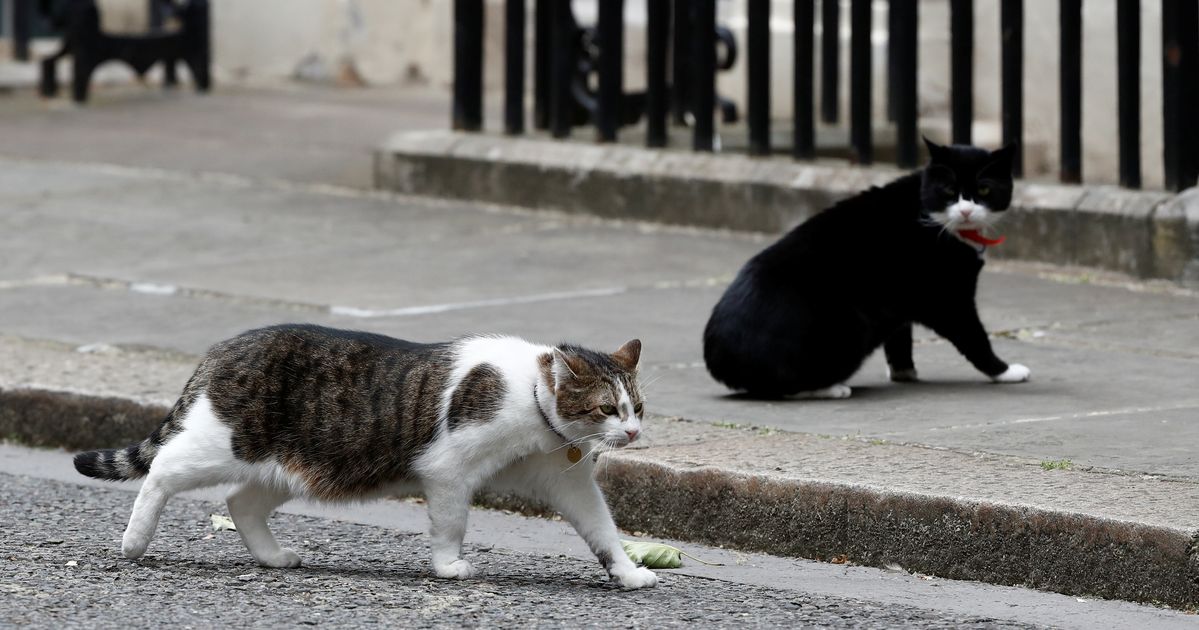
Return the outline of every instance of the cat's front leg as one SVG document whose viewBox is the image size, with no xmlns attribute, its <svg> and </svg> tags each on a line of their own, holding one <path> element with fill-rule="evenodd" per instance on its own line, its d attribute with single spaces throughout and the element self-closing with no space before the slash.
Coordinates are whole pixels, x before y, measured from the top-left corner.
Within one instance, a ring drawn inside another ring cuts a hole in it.
<svg viewBox="0 0 1199 630">
<path fill-rule="evenodd" d="M 586 543 L 610 576 L 611 580 L 626 590 L 655 587 L 657 583 L 657 574 L 646 568 L 636 566 L 626 554 L 620 541 L 618 532 L 602 493 L 594 479 L 592 468 L 589 461 L 587 466 L 563 472 L 547 475 L 543 495 L 550 501 L 551 505 L 567 519 Z"/>
<path fill-rule="evenodd" d="M 954 309 L 943 309 L 925 323 L 935 332 L 948 340 L 980 371 L 998 383 L 1015 383 L 1030 380 L 1030 369 L 1020 364 L 1008 364 L 994 354 L 989 338 L 979 318 L 974 303 Z"/>
<path fill-rule="evenodd" d="M 472 564 L 460 556 L 468 519 L 472 490 L 458 480 L 446 479 L 424 484 L 431 526 L 430 531 L 433 570 L 439 578 L 456 579 L 467 579 L 473 577 L 476 572 Z"/>
<path fill-rule="evenodd" d="M 912 324 L 909 322 L 902 325 L 889 335 L 884 342 L 884 352 L 888 366 L 888 375 L 891 381 L 898 382 L 914 382 L 918 380 L 917 373 L 912 356 Z"/>
</svg>

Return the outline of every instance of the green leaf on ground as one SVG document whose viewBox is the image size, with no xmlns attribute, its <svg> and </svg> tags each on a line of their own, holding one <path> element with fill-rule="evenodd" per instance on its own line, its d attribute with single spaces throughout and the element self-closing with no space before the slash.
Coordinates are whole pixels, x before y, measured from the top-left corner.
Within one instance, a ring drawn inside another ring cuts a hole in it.
<svg viewBox="0 0 1199 630">
<path fill-rule="evenodd" d="M 1047 471 L 1056 470 L 1066 470 L 1072 468 L 1073 464 L 1071 460 L 1067 459 L 1060 460 L 1052 460 L 1042 461 L 1040 465 L 1042 469 Z"/>
<path fill-rule="evenodd" d="M 716 566 L 724 566 L 719 563 L 706 562 L 675 547 L 659 543 L 631 541 L 622 540 L 622 545 L 626 553 L 633 562 L 652 569 L 670 569 L 682 567 L 682 557 L 685 556 L 704 564 Z"/>
</svg>

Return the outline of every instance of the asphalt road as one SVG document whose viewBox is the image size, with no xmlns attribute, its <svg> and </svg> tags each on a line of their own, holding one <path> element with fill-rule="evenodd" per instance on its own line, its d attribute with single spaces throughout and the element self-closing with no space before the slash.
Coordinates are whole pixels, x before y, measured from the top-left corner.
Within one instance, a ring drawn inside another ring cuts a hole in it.
<svg viewBox="0 0 1199 630">
<path fill-rule="evenodd" d="M 855 599 L 805 595 L 796 592 L 665 573 L 659 589 L 624 593 L 606 582 L 597 564 L 557 554 L 533 555 L 474 543 L 467 549 L 484 577 L 462 583 L 431 578 L 423 536 L 385 528 L 279 513 L 273 521 L 275 531 L 305 557 L 305 566 L 292 570 L 263 569 L 253 565 L 234 531 L 213 532 L 208 514 L 223 511 L 221 504 L 179 498 L 169 505 L 149 554 L 139 563 L 121 558 L 118 542 L 131 499 L 129 492 L 2 474 L 5 501 L 0 509 L 0 554 L 4 567 L 0 577 L 0 623 L 13 626 L 58 627 L 277 627 L 311 624 L 326 626 L 392 625 L 405 627 L 526 626 L 674 627 L 687 625 L 792 627 L 806 625 L 853 628 L 982 628 L 1027 626 Z"/>
</svg>

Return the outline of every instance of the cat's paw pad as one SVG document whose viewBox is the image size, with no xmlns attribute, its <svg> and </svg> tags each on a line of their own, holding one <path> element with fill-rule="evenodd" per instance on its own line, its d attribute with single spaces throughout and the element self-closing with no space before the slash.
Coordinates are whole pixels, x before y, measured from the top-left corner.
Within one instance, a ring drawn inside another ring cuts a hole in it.
<svg viewBox="0 0 1199 630">
<path fill-rule="evenodd" d="M 477 573 L 471 562 L 461 559 L 442 565 L 435 565 L 434 570 L 437 577 L 447 579 L 468 579 L 472 577 Z"/>
<path fill-rule="evenodd" d="M 993 381 L 999 383 L 1016 383 L 1028 381 L 1030 378 L 1031 372 L 1029 368 L 1020 364 L 1010 364 L 1004 372 L 996 376 L 992 377 Z"/>
<path fill-rule="evenodd" d="M 622 589 L 629 590 L 645 588 L 651 588 L 657 586 L 657 575 L 652 571 L 643 567 L 636 567 L 621 574 L 613 574 L 612 578 Z"/>
<path fill-rule="evenodd" d="M 914 367 L 905 369 L 893 369 L 888 366 L 888 373 L 889 379 L 893 382 L 917 382 L 918 378 L 917 371 Z"/>
<path fill-rule="evenodd" d="M 302 562 L 300 557 L 293 549 L 281 548 L 278 552 L 258 558 L 257 561 L 261 566 L 273 568 L 295 568 L 301 566 Z"/>
</svg>

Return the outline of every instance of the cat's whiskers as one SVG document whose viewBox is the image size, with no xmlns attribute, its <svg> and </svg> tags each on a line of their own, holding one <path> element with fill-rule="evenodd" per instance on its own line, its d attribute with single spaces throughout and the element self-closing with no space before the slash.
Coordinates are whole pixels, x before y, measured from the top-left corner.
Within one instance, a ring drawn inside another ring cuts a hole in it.
<svg viewBox="0 0 1199 630">
<path fill-rule="evenodd" d="M 569 440 L 560 446 L 549 451 L 551 453 L 577 444 L 598 436 L 604 435 L 603 431 L 587 435 L 571 440 Z"/>
</svg>

